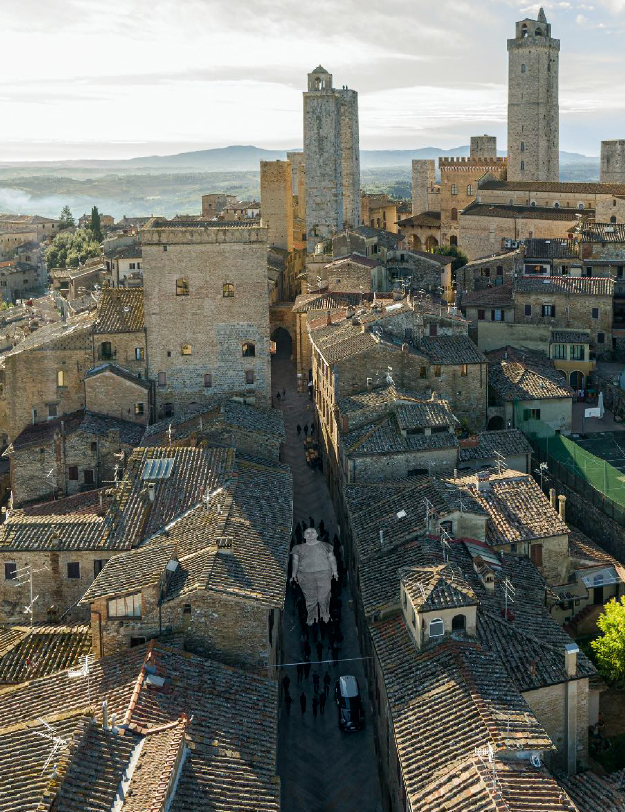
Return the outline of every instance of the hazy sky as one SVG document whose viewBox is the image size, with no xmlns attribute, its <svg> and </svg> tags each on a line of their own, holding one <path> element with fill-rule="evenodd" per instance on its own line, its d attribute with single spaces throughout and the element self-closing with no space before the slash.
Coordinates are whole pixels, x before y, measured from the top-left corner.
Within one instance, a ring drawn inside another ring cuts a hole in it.
<svg viewBox="0 0 625 812">
<path fill-rule="evenodd" d="M 0 0 L 0 164 L 3 160 L 75 158 L 121 158 L 237 144 L 289 149 L 301 145 L 301 96 L 307 73 L 320 63 L 333 74 L 336 86 L 345 84 L 359 91 L 361 148 L 367 149 L 436 146 L 448 148 L 467 142 L 471 134 L 487 132 L 498 136 L 500 148 L 505 148 L 507 60 L 506 38 L 514 35 L 514 21 L 536 14 L 538 6 L 507 0 L 317 0 L 308 3 L 289 0 L 109 0 L 105 4 L 84 0 Z M 625 138 L 625 0 L 558 1 L 544 4 L 553 35 L 561 40 L 560 81 L 561 149 L 597 155 L 601 138 Z"/>
</svg>

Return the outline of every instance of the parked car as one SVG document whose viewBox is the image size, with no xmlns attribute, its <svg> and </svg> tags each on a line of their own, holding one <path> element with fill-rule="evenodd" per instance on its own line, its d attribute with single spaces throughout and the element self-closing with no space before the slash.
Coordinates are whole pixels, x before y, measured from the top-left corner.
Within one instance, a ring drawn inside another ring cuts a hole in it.
<svg viewBox="0 0 625 812">
<path fill-rule="evenodd" d="M 363 706 L 358 683 L 356 677 L 350 675 L 340 676 L 335 685 L 335 698 L 337 703 L 338 713 L 338 723 L 341 730 L 348 732 L 360 730 L 363 728 L 365 723 Z"/>
</svg>

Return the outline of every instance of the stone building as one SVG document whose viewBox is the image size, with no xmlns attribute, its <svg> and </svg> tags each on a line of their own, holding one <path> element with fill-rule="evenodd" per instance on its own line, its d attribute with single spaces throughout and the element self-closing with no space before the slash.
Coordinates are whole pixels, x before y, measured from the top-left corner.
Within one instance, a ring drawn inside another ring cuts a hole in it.
<svg viewBox="0 0 625 812">
<path fill-rule="evenodd" d="M 71 495 L 112 483 L 118 468 L 120 479 L 125 460 L 140 442 L 144 429 L 138 424 L 81 410 L 49 421 L 28 426 L 15 438 L 4 453 L 11 461 L 11 487 L 13 504 L 18 507 L 32 501 Z"/>
<path fill-rule="evenodd" d="M 201 212 L 202 218 L 211 219 L 220 214 L 227 206 L 236 202 L 238 198 L 234 195 L 230 195 L 225 193 L 209 193 L 202 196 L 202 210 Z"/>
<path fill-rule="evenodd" d="M 368 194 L 363 192 L 361 195 L 361 224 L 380 229 L 388 230 L 393 233 L 398 233 L 397 221 L 398 219 L 397 212 L 397 201 L 391 200 L 387 195 L 377 194 Z"/>
<path fill-rule="evenodd" d="M 138 375 L 112 363 L 101 363 L 87 371 L 84 378 L 85 406 L 91 412 L 143 425 L 147 424 L 153 409 L 153 388 L 150 382 Z"/>
<path fill-rule="evenodd" d="M 290 161 L 260 161 L 261 212 L 261 224 L 267 228 L 268 236 L 268 245 L 276 247 L 289 251 L 293 250 L 293 182 L 292 169 Z"/>
<path fill-rule="evenodd" d="M 185 407 L 200 406 L 214 395 L 234 394 L 261 405 L 268 405 L 271 391 L 270 377 L 269 312 L 267 277 L 267 229 L 258 227 L 209 221 L 168 221 L 155 219 L 151 221 L 141 232 L 144 263 L 144 290 L 148 375 L 155 385 L 155 418 L 159 419 Z"/>
<path fill-rule="evenodd" d="M 264 670 L 280 661 L 282 621 L 292 523 L 291 475 L 288 467 L 277 463 L 239 458 L 232 449 L 150 448 L 135 451 L 120 488 L 119 504 L 124 513 L 126 535 L 140 534 L 147 543 L 109 561 L 82 600 L 82 605 L 90 605 L 94 653 L 99 657 L 125 649 L 159 635 L 165 630 L 184 634 L 186 649 L 253 670 Z M 209 478 L 194 476 L 187 481 L 196 488 L 189 496 L 187 510 L 177 504 L 176 515 L 165 522 L 161 511 L 181 489 L 166 468 L 178 465 L 185 459 L 188 466 L 206 468 Z M 160 530 L 150 533 L 145 522 L 142 495 L 147 483 L 151 513 L 148 522 L 156 521 Z"/>
<path fill-rule="evenodd" d="M 441 219 L 441 215 L 440 211 L 426 211 L 420 214 L 404 217 L 398 221 L 398 226 L 410 250 L 433 252 L 440 243 Z"/>
<path fill-rule="evenodd" d="M 541 7 L 537 20 L 527 19 L 517 22 L 515 38 L 508 40 L 509 66 L 508 97 L 508 178 L 512 181 L 544 181 L 557 182 L 559 178 L 559 61 L 560 41 L 551 37 L 551 28 Z"/>
<path fill-rule="evenodd" d="M 514 250 L 496 254 L 471 261 L 456 271 L 456 288 L 461 301 L 464 293 L 483 290 L 495 286 L 512 283 L 516 275 L 523 270 L 523 253 L 519 248 Z"/>
<path fill-rule="evenodd" d="M 416 159 L 412 161 L 412 216 L 421 214 L 425 212 L 440 212 L 440 187 L 436 183 L 435 161 L 432 159 Z"/>
<path fill-rule="evenodd" d="M 543 354 L 508 346 L 488 353 L 488 428 L 496 430 L 507 428 L 522 428 L 531 432 L 533 421 L 541 421 L 555 431 L 570 433 L 572 425 L 572 400 L 574 393 L 562 373 L 554 368 L 553 363 Z"/>
<path fill-rule="evenodd" d="M 98 301 L 97 314 L 93 327 L 93 365 L 111 362 L 141 377 L 147 377 L 146 345 L 143 300 L 143 289 L 103 288 Z"/>
<path fill-rule="evenodd" d="M 604 141 L 601 142 L 600 173 L 600 182 L 608 184 L 625 184 L 625 139 L 620 140 Z"/>
<path fill-rule="evenodd" d="M 308 90 L 303 94 L 304 114 L 304 150 L 306 170 L 306 227 L 308 251 L 312 253 L 317 243 L 327 239 L 345 227 L 354 227 L 361 223 L 360 208 L 360 167 L 357 93 L 344 87 L 340 90 L 333 87 L 332 75 L 319 65 L 308 77 Z"/>
<path fill-rule="evenodd" d="M 142 250 L 137 241 L 132 243 L 115 247 L 105 251 L 105 262 L 110 275 L 111 284 L 115 287 L 140 287 L 142 283 Z"/>
<path fill-rule="evenodd" d="M 85 313 L 66 322 L 46 325 L 27 337 L 5 356 L 5 375 L 3 395 L 6 399 L 8 420 L 7 432 L 10 440 L 14 439 L 28 424 L 46 421 L 81 409 L 85 406 L 83 379 L 92 362 L 92 349 L 91 332 L 95 314 Z"/>
<path fill-rule="evenodd" d="M 484 158 L 497 158 L 497 146 L 496 137 L 485 134 L 481 136 L 471 136 L 470 141 L 470 157 L 475 159 Z"/>
</svg>

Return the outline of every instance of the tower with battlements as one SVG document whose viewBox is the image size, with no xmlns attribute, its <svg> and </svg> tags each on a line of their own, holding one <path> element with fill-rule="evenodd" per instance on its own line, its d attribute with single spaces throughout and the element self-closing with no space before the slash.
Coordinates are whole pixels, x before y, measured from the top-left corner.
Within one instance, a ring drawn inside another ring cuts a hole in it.
<svg viewBox="0 0 625 812">
<path fill-rule="evenodd" d="M 544 10 L 540 9 L 537 20 L 526 19 L 516 23 L 516 36 L 507 43 L 509 58 L 508 104 L 508 181 L 544 181 L 557 182 L 559 178 L 559 119 L 558 82 L 560 41 L 551 37 L 551 25 L 547 22 Z"/>
<path fill-rule="evenodd" d="M 303 93 L 304 107 L 304 154 L 306 177 L 306 226 L 308 250 L 312 251 L 317 243 L 346 227 L 360 226 L 360 171 L 359 148 L 358 97 L 356 92 L 345 87 L 339 90 L 334 88 L 332 77 L 323 67 L 319 66 L 308 77 L 308 89 Z"/>
</svg>

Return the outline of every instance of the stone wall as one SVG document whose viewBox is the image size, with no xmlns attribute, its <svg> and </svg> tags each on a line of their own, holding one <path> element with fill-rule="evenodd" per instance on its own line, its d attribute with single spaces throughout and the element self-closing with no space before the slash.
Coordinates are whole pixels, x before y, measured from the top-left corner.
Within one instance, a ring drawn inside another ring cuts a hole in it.
<svg viewBox="0 0 625 812">
<path fill-rule="evenodd" d="M 435 185 L 435 160 L 412 160 L 412 214 L 417 215 L 427 211 L 431 211 L 431 199 Z"/>
<path fill-rule="evenodd" d="M 472 136 L 470 140 L 470 157 L 474 159 L 485 158 L 497 158 L 497 141 L 495 136 L 486 135 L 481 136 Z"/>
<path fill-rule="evenodd" d="M 548 24 L 537 23 L 533 28 L 531 24 L 525 37 L 519 29 L 516 38 L 508 40 L 509 66 L 508 91 L 508 179 L 515 181 L 559 181 L 559 113 L 558 86 L 560 41 L 552 38 Z"/>
<path fill-rule="evenodd" d="M 483 352 L 488 352 L 506 346 L 530 349 L 543 352 L 548 356 L 551 336 L 551 330 L 549 325 L 527 324 L 523 323 L 519 324 L 506 322 L 478 321 L 477 340 L 478 348 Z"/>
<path fill-rule="evenodd" d="M 494 179 L 500 178 L 506 172 L 506 158 L 445 158 L 441 157 L 439 161 L 441 177 L 440 189 L 441 231 L 441 244 L 447 245 L 453 242 L 452 237 L 456 239 L 462 248 L 459 216 L 461 211 L 475 201 L 478 190 L 478 182 L 486 172 L 491 173 Z"/>
<path fill-rule="evenodd" d="M 150 414 L 150 392 L 145 386 L 145 381 L 136 383 L 109 370 L 105 370 L 85 380 L 85 405 L 89 411 L 145 425 L 149 422 Z"/>
<path fill-rule="evenodd" d="M 148 339 L 148 366 L 150 378 L 156 382 L 156 406 L 171 402 L 174 409 L 183 404 L 202 403 L 214 394 L 229 393 L 242 395 L 262 406 L 268 404 L 271 389 L 269 333 L 269 307 L 266 263 L 267 229 L 255 227 L 164 227 L 142 231 L 144 270 L 145 321 Z M 188 285 L 188 295 L 176 295 L 177 281 L 181 277 Z M 255 356 L 243 356 L 243 343 L 255 344 Z M 233 296 L 224 296 L 224 285 L 232 285 Z M 253 373 L 254 383 L 246 383 L 246 372 Z M 158 385 L 158 373 L 165 373 L 164 385 Z"/>
<path fill-rule="evenodd" d="M 501 251 L 504 247 L 504 239 L 513 240 L 567 238 L 574 228 L 576 221 L 573 214 L 569 220 L 533 217 L 497 216 L 474 215 L 459 213 L 459 244 L 462 251 L 472 260 L 488 256 Z"/>
<path fill-rule="evenodd" d="M 349 482 L 361 483 L 366 482 L 380 482 L 388 480 L 399 480 L 406 479 L 411 471 L 416 471 L 435 474 L 450 473 L 457 467 L 457 459 L 458 451 L 457 447 L 431 449 L 430 450 L 408 451 L 401 453 L 381 453 L 369 455 L 349 455 L 347 459 Z"/>
<path fill-rule="evenodd" d="M 336 91 L 339 95 L 339 121 L 340 137 L 341 171 L 343 190 L 343 227 L 358 227 L 361 222 L 360 168 L 359 128 L 358 109 L 358 95 L 356 91 L 345 88 L 340 91 Z"/>
<path fill-rule="evenodd" d="M 476 261 L 470 262 L 456 271 L 456 287 L 458 291 L 466 291 L 483 290 L 495 284 L 503 284 L 512 282 L 515 274 L 523 268 L 523 256 L 519 250 L 508 253 L 492 255 Z"/>
<path fill-rule="evenodd" d="M 539 325 L 555 327 L 589 330 L 591 349 L 596 352 L 611 351 L 613 309 L 612 296 L 586 295 L 581 294 L 567 295 L 537 292 L 525 292 L 517 290 L 514 295 L 515 322 L 526 325 Z M 542 317 L 542 304 L 551 304 L 555 306 L 555 317 Z M 525 316 L 525 305 L 532 306 L 532 316 Z M 592 318 L 592 308 L 597 308 L 599 312 L 598 318 Z M 603 341 L 598 343 L 598 333 L 603 333 Z"/>
<path fill-rule="evenodd" d="M 625 184 L 625 140 L 621 140 L 601 141 L 601 160 L 600 183 L 612 183 Z"/>
<path fill-rule="evenodd" d="M 98 333 L 93 335 L 93 365 L 112 362 L 138 375 L 147 377 L 146 346 L 145 330 L 140 332 L 118 333 Z M 108 354 L 108 348 L 101 345 L 110 343 L 110 354 Z"/>
<path fill-rule="evenodd" d="M 289 161 L 260 161 L 261 218 L 261 223 L 268 228 L 268 244 L 289 251 L 293 249 L 293 185 L 292 168 Z"/>
</svg>

